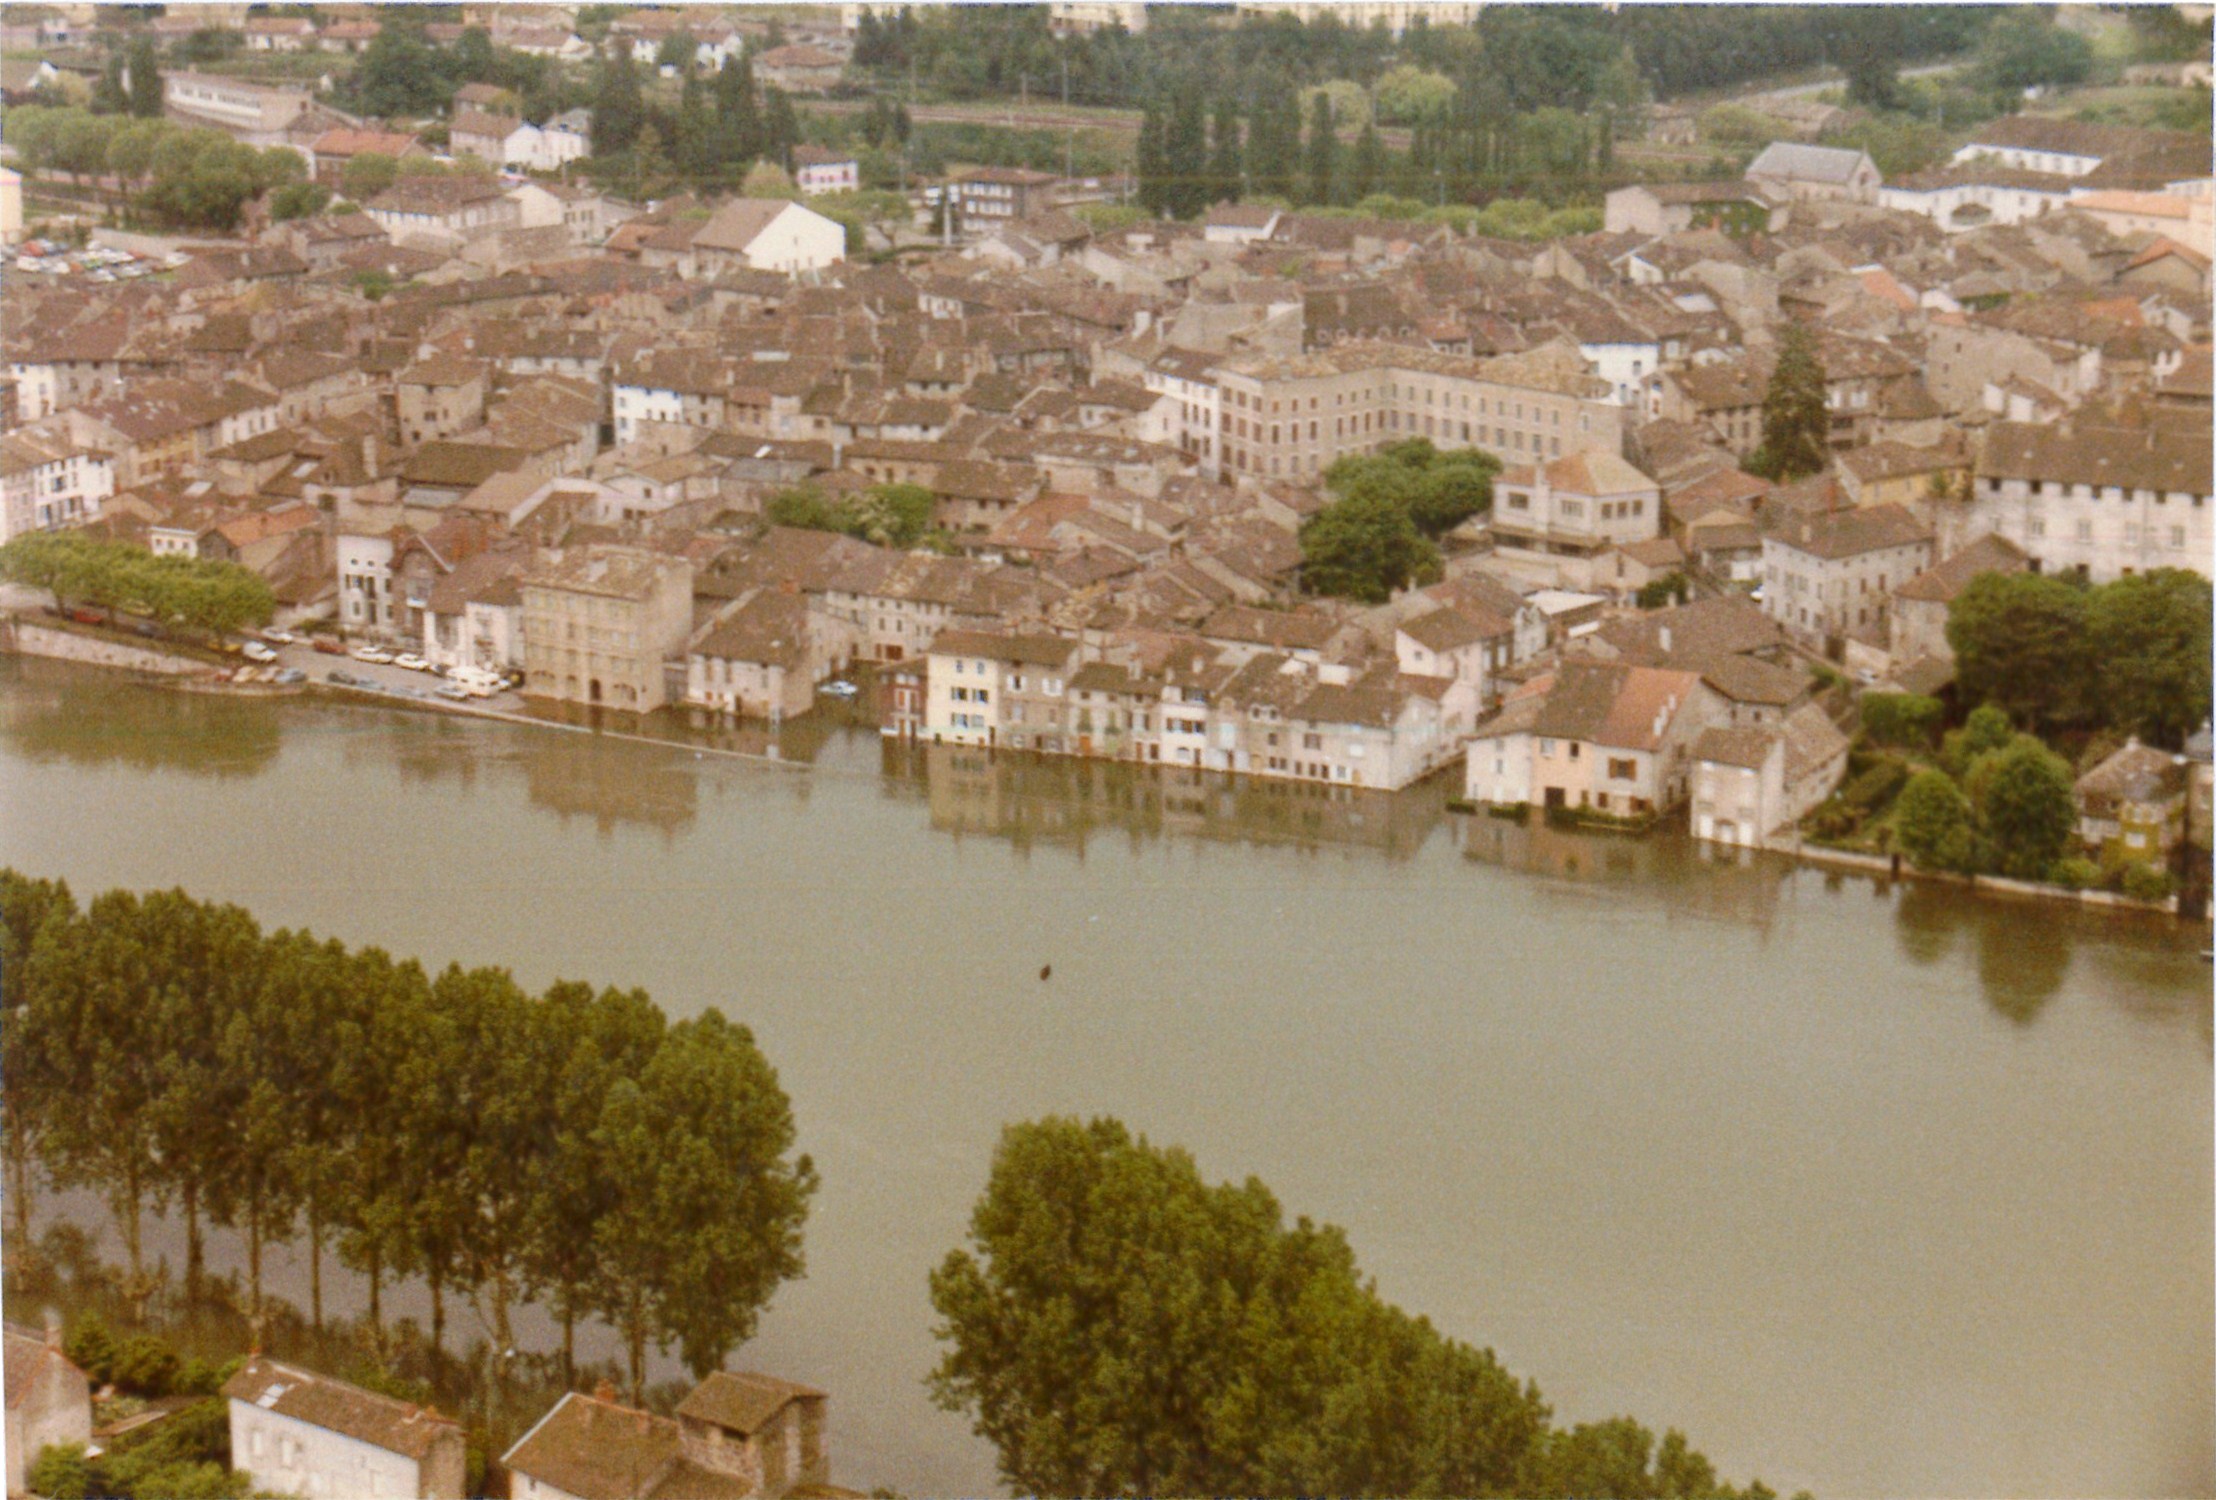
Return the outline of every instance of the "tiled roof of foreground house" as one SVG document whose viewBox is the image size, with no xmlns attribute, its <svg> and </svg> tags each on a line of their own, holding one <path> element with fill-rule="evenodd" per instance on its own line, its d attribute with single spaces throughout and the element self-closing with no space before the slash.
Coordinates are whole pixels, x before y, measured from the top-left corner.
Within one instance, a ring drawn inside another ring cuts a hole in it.
<svg viewBox="0 0 2216 1500">
<path fill-rule="evenodd" d="M 1564 662 L 1532 721 L 1532 731 L 1545 737 L 1591 742 L 1619 749 L 1651 750 L 1657 747 L 1676 710 L 1686 704 L 1700 684 L 1698 676 L 1690 672 L 1608 663 Z"/>
<path fill-rule="evenodd" d="M 355 1385 L 255 1356 L 224 1385 L 220 1394 L 421 1461 L 443 1435 L 460 1433 L 460 1424 L 428 1407 L 380 1395 Z"/>
<path fill-rule="evenodd" d="M 2076 782 L 2076 796 L 2085 811 L 2097 816 L 2112 813 L 2126 802 L 2146 803 L 2162 801 L 2181 793 L 2187 780 L 2186 762 L 2180 757 L 2142 745 L 2134 739 Z"/>
</svg>

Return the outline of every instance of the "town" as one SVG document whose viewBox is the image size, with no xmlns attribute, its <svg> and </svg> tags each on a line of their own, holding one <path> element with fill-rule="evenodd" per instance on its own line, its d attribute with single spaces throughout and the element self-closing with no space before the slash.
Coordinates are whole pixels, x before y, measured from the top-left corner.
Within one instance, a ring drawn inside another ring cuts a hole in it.
<svg viewBox="0 0 2216 1500">
<path fill-rule="evenodd" d="M 2198 923 L 2208 911 L 2211 836 L 2212 256 L 2216 250 L 2209 7 L 1867 7 L 1813 31 L 1816 8 L 1754 7 L 1745 43 L 1728 9 L 1646 5 L 1574 18 L 1457 3 L 588 6 L 8 5 L 0 15 L 0 646 L 217 694 L 297 696 L 668 739 L 833 717 L 907 748 L 1249 779 L 1330 801 L 1442 785 L 1459 819 L 1694 840 L 1719 863 L 1773 853 L 1850 870 Z M 464 1495 L 495 1467 L 517 1500 L 835 1495 L 822 1390 L 705 1361 L 680 1393 L 584 1385 L 566 1358 L 547 1410 L 468 1431 L 420 1388 L 264 1355 L 151 1374 L 80 1330 L 8 1328 L 8 1493 L 128 1494 L 146 1475 L 100 1457 L 166 1402 L 217 1425 L 255 1493 Z M 1215 1484 L 1208 1476 L 1005 1469 L 1042 1492 Z M 1461 1483 L 1590 1486 L 1561 1454 Z"/>
</svg>

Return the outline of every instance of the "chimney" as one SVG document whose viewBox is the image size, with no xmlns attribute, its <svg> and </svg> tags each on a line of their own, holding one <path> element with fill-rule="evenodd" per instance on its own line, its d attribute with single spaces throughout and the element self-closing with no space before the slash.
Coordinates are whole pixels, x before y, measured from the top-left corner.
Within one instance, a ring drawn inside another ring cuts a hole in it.
<svg viewBox="0 0 2216 1500">
<path fill-rule="evenodd" d="M 1658 640 L 1661 651 L 1666 657 L 1672 650 L 1672 628 L 1667 624 L 1662 624 L 1658 631 Z"/>
<path fill-rule="evenodd" d="M 62 1329 L 60 1317 L 53 1309 L 47 1309 L 44 1318 L 44 1342 L 46 1349 L 59 1351 L 62 1346 Z"/>
<path fill-rule="evenodd" d="M 602 1378 L 596 1385 L 593 1392 L 594 1399 L 603 1403 L 611 1404 L 615 1403 L 617 1392 L 612 1382 Z"/>
</svg>

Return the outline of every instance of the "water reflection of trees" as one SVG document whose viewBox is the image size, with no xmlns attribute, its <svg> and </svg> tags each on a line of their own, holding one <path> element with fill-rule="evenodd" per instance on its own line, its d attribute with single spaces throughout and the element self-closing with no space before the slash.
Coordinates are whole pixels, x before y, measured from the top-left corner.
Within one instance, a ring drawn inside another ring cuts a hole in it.
<svg viewBox="0 0 2216 1500">
<path fill-rule="evenodd" d="M 274 763 L 282 743 L 282 718 L 291 701 L 192 691 L 111 671 L 31 658 L 8 658 L 0 666 L 5 701 L 0 701 L 0 729 L 14 748 L 31 760 L 150 771 L 181 771 L 194 776 L 228 779 L 257 777 Z"/>
<path fill-rule="evenodd" d="M 1780 887 L 1791 870 L 1784 862 L 1754 853 L 1701 844 L 1678 832 L 1632 836 L 1555 827 L 1534 813 L 1521 820 L 1479 813 L 1455 817 L 1456 836 L 1464 858 L 1547 880 L 1636 890 L 1673 913 L 1767 927 L 1777 911 Z"/>
<path fill-rule="evenodd" d="M 1094 838 L 1121 834 L 1133 845 L 1178 837 L 1297 847 L 1354 846 L 1372 848 L 1397 861 L 1414 855 L 1439 823 L 1449 789 L 1442 779 L 1396 794 L 1114 761 L 942 746 L 911 746 L 888 741 L 883 748 L 883 771 L 894 785 L 920 786 L 928 801 L 931 823 L 936 831 L 1004 838 L 1020 850 L 1040 844 L 1083 851 Z"/>
<path fill-rule="evenodd" d="M 1973 946 L 1982 994 L 1995 1012 L 2022 1026 L 2032 1023 L 2074 978 L 2078 988 L 2143 1019 L 2192 1026 L 2206 1038 L 2211 1034 L 2206 975 L 2199 958 L 2197 929 L 2166 917 L 2053 902 L 1999 898 L 1953 884 L 1913 881 L 1902 884 L 1895 899 L 1895 934 L 1903 954 L 1923 967 L 1950 955 L 1965 940 Z"/>
</svg>

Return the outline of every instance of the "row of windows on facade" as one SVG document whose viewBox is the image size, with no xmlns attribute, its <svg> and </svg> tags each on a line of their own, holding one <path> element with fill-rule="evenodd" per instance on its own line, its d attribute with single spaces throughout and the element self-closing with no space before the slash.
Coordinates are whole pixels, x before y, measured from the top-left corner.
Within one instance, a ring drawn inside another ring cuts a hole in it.
<svg viewBox="0 0 2216 1500">
<path fill-rule="evenodd" d="M 1599 507 L 1599 519 L 1604 521 L 1640 517 L 1644 515 L 1644 499 L 1620 502 L 1602 502 Z M 1558 498 L 1555 503 L 1557 514 L 1566 519 L 1582 519 L 1584 512 L 1584 501 Z M 1525 491 L 1513 490 L 1505 492 L 1506 509 L 1524 512 L 1530 508 L 1530 493 Z"/>
<path fill-rule="evenodd" d="M 1607 761 L 1607 774 L 1610 779 L 1625 781 L 1635 781 L 1638 775 L 1637 764 L 1633 759 L 1609 757 Z M 1553 758 L 1557 742 L 1551 738 L 1540 738 L 1539 749 L 1542 758 Z M 1576 761 L 1581 759 L 1581 742 L 1569 741 L 1567 748 L 1567 760 Z M 1496 775 L 1505 774 L 1505 758 L 1496 758 Z"/>
<path fill-rule="evenodd" d="M 2157 505 L 2166 505 L 2170 499 L 2189 500 L 2194 508 L 2203 508 L 2207 496 L 2182 492 L 2165 492 L 2140 489 L 2127 493 L 2119 486 L 2096 487 L 2086 484 L 2054 481 L 2054 493 L 2057 498 L 2072 498 L 2092 502 L 2104 499 L 2121 503 L 2150 500 Z M 2007 481 L 1988 477 L 1983 483 L 1988 497 L 2000 497 Z M 2030 495 L 2046 496 L 2048 481 L 2034 479 L 2029 482 Z"/>
<path fill-rule="evenodd" d="M 1436 388 L 1421 388 L 1426 404 L 1472 413 L 1472 395 L 1466 391 L 1460 393 L 1458 403 L 1453 392 L 1440 402 Z M 1264 406 L 1262 398 L 1234 387 L 1229 390 L 1230 406 L 1262 413 Z M 1479 393 L 1475 399 L 1475 415 L 1509 417 L 1511 403 L 1503 397 L 1496 412 L 1492 409 L 1489 397 Z M 1358 393 L 1334 392 L 1334 407 L 1373 401 L 1376 397 L 1375 388 L 1367 388 Z M 1562 426 L 1560 409 L 1543 407 L 1529 402 L 1531 421 Z M 1283 410 L 1296 415 L 1301 410 L 1299 397 L 1269 399 L 1266 412 L 1274 417 Z M 1527 402 L 1513 402 L 1513 418 L 1519 422 L 1526 420 Z M 1398 400 L 1402 393 L 1396 383 L 1385 386 L 1385 400 Z M 1320 411 L 1320 396 L 1313 395 L 1308 398 L 1308 411 Z M 1420 388 L 1411 385 L 1406 393 L 1412 400 Z"/>
</svg>

